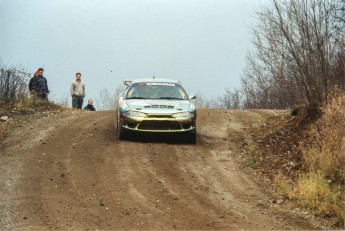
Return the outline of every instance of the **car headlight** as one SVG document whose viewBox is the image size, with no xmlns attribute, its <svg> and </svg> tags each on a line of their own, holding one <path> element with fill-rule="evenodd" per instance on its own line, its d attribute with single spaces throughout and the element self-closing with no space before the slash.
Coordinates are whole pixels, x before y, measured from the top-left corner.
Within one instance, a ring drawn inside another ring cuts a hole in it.
<svg viewBox="0 0 345 231">
<path fill-rule="evenodd" d="M 128 117 L 147 117 L 147 114 L 141 112 L 135 111 L 126 111 L 128 112 L 124 112 L 123 115 L 123 116 Z"/>
<path fill-rule="evenodd" d="M 194 114 L 190 112 L 180 112 L 182 113 L 178 113 L 171 115 L 175 118 L 193 118 L 194 116 Z"/>
</svg>

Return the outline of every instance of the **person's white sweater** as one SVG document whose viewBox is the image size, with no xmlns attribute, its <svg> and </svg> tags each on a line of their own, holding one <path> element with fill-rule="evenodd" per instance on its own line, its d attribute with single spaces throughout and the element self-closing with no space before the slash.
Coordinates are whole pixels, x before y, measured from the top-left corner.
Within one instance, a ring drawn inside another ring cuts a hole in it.
<svg viewBox="0 0 345 231">
<path fill-rule="evenodd" d="M 85 85 L 82 81 L 78 81 L 76 80 L 72 82 L 70 90 L 71 96 L 85 96 Z"/>
</svg>

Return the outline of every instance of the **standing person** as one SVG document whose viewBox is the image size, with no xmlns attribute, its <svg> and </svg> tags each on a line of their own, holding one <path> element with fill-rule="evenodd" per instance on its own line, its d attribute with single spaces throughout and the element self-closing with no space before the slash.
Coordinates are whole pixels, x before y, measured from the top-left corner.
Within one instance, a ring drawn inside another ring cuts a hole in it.
<svg viewBox="0 0 345 231">
<path fill-rule="evenodd" d="M 95 107 L 93 105 L 93 101 L 94 100 L 90 99 L 88 101 L 87 107 L 86 105 L 83 109 L 85 110 L 96 111 Z"/>
<path fill-rule="evenodd" d="M 81 80 L 81 73 L 77 72 L 79 73 L 76 73 L 76 80 L 72 82 L 70 89 L 70 91 L 72 98 L 72 108 L 82 109 L 83 100 L 85 96 L 85 85 Z"/>
<path fill-rule="evenodd" d="M 37 72 L 35 72 L 33 77 L 30 79 L 29 84 L 29 90 L 33 98 L 37 97 L 36 87 L 37 83 L 38 75 L 38 70 L 35 71 Z"/>
<path fill-rule="evenodd" d="M 38 76 L 35 82 L 34 83 L 33 89 L 35 89 L 37 93 L 37 97 L 40 99 L 44 100 L 48 100 L 49 89 L 48 88 L 47 80 L 43 75 L 44 70 L 43 68 L 39 68 L 38 71 Z"/>
</svg>

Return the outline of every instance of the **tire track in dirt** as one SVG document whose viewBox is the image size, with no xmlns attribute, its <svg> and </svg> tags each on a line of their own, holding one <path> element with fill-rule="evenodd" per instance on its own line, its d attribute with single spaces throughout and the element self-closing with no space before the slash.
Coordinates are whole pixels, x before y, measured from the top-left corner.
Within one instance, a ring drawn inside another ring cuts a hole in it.
<svg viewBox="0 0 345 231">
<path fill-rule="evenodd" d="M 138 136 L 134 139 L 126 141 L 117 141 L 114 125 L 114 112 L 93 112 L 75 111 L 69 116 L 54 119 L 54 128 L 38 144 L 22 149 L 25 156 L 24 165 L 11 173 L 19 175 L 18 180 L 11 190 L 17 192 L 16 196 L 10 198 L 12 203 L 11 208 L 1 205 L 8 210 L 13 211 L 10 228 L 29 229 L 263 229 L 312 228 L 311 224 L 296 217 L 279 208 L 274 208 L 270 205 L 267 193 L 249 176 L 241 171 L 235 160 L 234 154 L 240 151 L 238 145 L 230 138 L 239 134 L 245 135 L 244 131 L 246 126 L 260 124 L 266 114 L 247 111 L 198 110 L 198 141 L 196 145 L 183 144 L 172 136 Z M 10 222 L 2 220 L 2 225 Z"/>
</svg>

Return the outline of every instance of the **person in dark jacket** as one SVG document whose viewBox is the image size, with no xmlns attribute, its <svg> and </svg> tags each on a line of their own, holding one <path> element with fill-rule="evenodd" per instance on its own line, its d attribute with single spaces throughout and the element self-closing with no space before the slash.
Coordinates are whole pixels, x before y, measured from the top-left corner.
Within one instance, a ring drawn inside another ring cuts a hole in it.
<svg viewBox="0 0 345 231">
<path fill-rule="evenodd" d="M 29 84 L 29 90 L 31 94 L 37 96 L 37 93 L 35 88 L 37 84 L 38 72 L 38 70 L 37 70 L 32 78 L 30 79 Z"/>
<path fill-rule="evenodd" d="M 47 80 L 43 75 L 44 70 L 43 68 L 39 68 L 38 71 L 38 76 L 36 82 L 35 80 L 35 84 L 34 89 L 35 89 L 37 93 L 37 97 L 43 100 L 47 100 L 48 98 L 47 99 L 49 92 L 47 81 Z"/>
<path fill-rule="evenodd" d="M 94 100 L 90 99 L 88 101 L 87 107 L 86 105 L 83 109 L 85 110 L 96 111 L 96 110 L 93 105 L 93 101 Z"/>
</svg>

